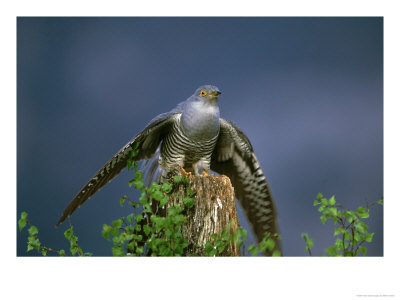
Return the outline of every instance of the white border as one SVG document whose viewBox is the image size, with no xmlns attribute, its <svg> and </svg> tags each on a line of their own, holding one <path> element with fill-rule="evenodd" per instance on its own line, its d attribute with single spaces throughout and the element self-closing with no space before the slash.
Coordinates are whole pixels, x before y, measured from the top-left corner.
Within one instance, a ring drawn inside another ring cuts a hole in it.
<svg viewBox="0 0 400 300">
<path fill-rule="evenodd" d="M 160 0 L 145 1 L 33 1 L 16 1 L 7 7 L 2 7 L 1 18 L 1 126 L 3 168 L 1 173 L 2 197 L 1 221 L 2 235 L 1 254 L 2 298 L 57 299 L 77 298 L 104 299 L 145 296 L 149 298 L 173 298 L 214 299 L 218 298 L 265 299 L 362 299 L 358 294 L 395 295 L 392 299 L 399 297 L 398 278 L 391 270 L 397 270 L 399 244 L 395 228 L 399 198 L 397 173 L 399 169 L 398 120 L 399 53 L 398 30 L 399 26 L 398 15 L 394 1 L 278 1 L 216 1 L 204 0 L 200 2 Z M 16 178 L 16 16 L 227 16 L 384 16 L 385 56 L 385 75 L 384 79 L 385 93 L 385 194 L 385 233 L 384 258 L 337 259 L 333 258 L 250 258 L 192 259 L 144 258 L 131 260 L 111 258 L 74 259 L 68 258 L 16 258 L 15 216 Z"/>
</svg>

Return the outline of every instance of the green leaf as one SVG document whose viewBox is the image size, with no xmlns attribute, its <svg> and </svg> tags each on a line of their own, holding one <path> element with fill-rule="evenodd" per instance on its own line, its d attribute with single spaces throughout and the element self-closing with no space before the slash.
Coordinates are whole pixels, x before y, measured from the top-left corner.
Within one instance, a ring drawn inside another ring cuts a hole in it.
<svg viewBox="0 0 400 300">
<path fill-rule="evenodd" d="M 282 256 L 281 252 L 279 250 L 275 250 L 272 254 L 273 257 L 278 257 Z"/>
<path fill-rule="evenodd" d="M 326 198 L 322 198 L 321 201 L 321 205 L 324 207 L 328 205 L 328 202 Z"/>
<path fill-rule="evenodd" d="M 351 239 L 351 235 L 349 231 L 345 230 L 343 231 L 344 237 L 345 240 L 350 240 Z"/>
<path fill-rule="evenodd" d="M 346 250 L 344 252 L 344 256 L 348 257 L 349 256 L 354 256 L 354 253 L 352 251 Z"/>
<path fill-rule="evenodd" d="M 329 211 L 331 215 L 331 216 L 335 216 L 336 218 L 337 214 L 337 208 L 335 207 L 331 207 L 330 209 L 329 207 Z"/>
<path fill-rule="evenodd" d="M 143 219 L 143 215 L 142 214 L 138 214 L 134 216 L 134 217 L 137 223 L 138 221 L 138 223 L 141 222 Z"/>
<path fill-rule="evenodd" d="M 317 199 L 319 199 L 319 200 L 323 198 L 323 195 L 320 193 L 317 194 Z"/>
<path fill-rule="evenodd" d="M 122 226 L 123 222 L 121 219 L 118 219 L 112 222 L 112 226 L 115 228 L 120 228 Z"/>
<path fill-rule="evenodd" d="M 148 198 L 145 193 L 142 193 L 142 194 L 139 199 L 140 203 L 143 205 L 147 204 L 149 199 Z"/>
<path fill-rule="evenodd" d="M 182 179 L 182 182 L 187 185 L 188 185 L 190 181 L 188 177 L 184 176 Z"/>
<path fill-rule="evenodd" d="M 61 249 L 59 252 L 60 257 L 61 256 L 65 256 L 66 254 L 65 255 L 65 250 Z"/>
<path fill-rule="evenodd" d="M 75 255 L 78 249 L 78 248 L 75 244 L 70 247 L 70 251 L 73 257 Z"/>
<path fill-rule="evenodd" d="M 124 196 L 120 198 L 120 206 L 122 207 L 126 199 L 126 197 Z"/>
<path fill-rule="evenodd" d="M 334 236 L 339 235 L 343 233 L 343 228 L 335 228 L 334 231 Z"/>
<path fill-rule="evenodd" d="M 147 225 L 143 225 L 143 230 L 146 235 L 150 235 L 149 234 L 151 231 L 152 230 L 150 226 L 146 224 Z"/>
<path fill-rule="evenodd" d="M 32 243 L 33 246 L 38 252 L 40 248 L 40 243 L 38 239 L 35 239 Z"/>
<path fill-rule="evenodd" d="M 162 192 L 160 191 L 156 191 L 151 194 L 152 198 L 158 201 L 161 201 L 162 200 L 164 196 Z"/>
<path fill-rule="evenodd" d="M 135 236 L 134 234 L 126 234 L 125 236 L 125 240 L 128 241 L 132 240 Z M 142 237 L 141 234 L 140 237 Z"/>
<path fill-rule="evenodd" d="M 217 253 L 217 249 L 214 248 L 207 253 L 209 256 L 215 256 Z"/>
<path fill-rule="evenodd" d="M 106 224 L 103 225 L 103 229 L 102 233 L 103 237 L 107 239 L 108 240 L 110 239 L 111 231 L 112 227 Z"/>
<path fill-rule="evenodd" d="M 134 215 L 133 214 L 129 214 L 126 218 L 127 219 L 129 223 L 133 224 Z"/>
<path fill-rule="evenodd" d="M 28 242 L 27 249 L 28 252 L 34 249 L 34 248 L 30 242 Z"/>
<path fill-rule="evenodd" d="M 129 252 L 133 252 L 135 248 L 136 244 L 136 243 L 135 241 L 131 241 L 127 246 L 127 251 Z"/>
<path fill-rule="evenodd" d="M 166 205 L 169 199 L 168 196 L 164 196 L 160 201 L 160 206 L 163 207 Z"/>
<path fill-rule="evenodd" d="M 367 242 L 372 242 L 373 237 L 374 233 L 367 233 L 365 236 L 366 243 Z"/>
<path fill-rule="evenodd" d="M 368 228 L 368 226 L 364 223 L 360 221 L 355 224 L 355 228 L 361 233 L 365 234 L 367 232 Z"/>
<path fill-rule="evenodd" d="M 305 239 L 306 244 L 305 251 L 307 251 L 313 247 L 314 245 L 314 244 L 313 240 L 309 237 L 307 233 L 302 233 L 301 235 L 303 239 Z"/>
<path fill-rule="evenodd" d="M 336 204 L 335 197 L 336 196 L 332 196 L 328 201 L 329 205 L 333 206 L 334 205 Z"/>
<path fill-rule="evenodd" d="M 205 246 L 205 251 L 208 256 L 215 256 L 217 252 L 217 251 L 210 241 L 208 241 Z"/>
<path fill-rule="evenodd" d="M 330 256 L 337 256 L 337 250 L 335 246 L 331 246 L 326 249 L 325 250 L 328 254 Z"/>
<path fill-rule="evenodd" d="M 226 241 L 228 241 L 230 238 L 230 233 L 229 231 L 224 229 L 221 234 L 221 238 Z M 229 226 L 228 227 L 229 229 Z"/>
<path fill-rule="evenodd" d="M 220 239 L 215 242 L 215 246 L 217 249 L 218 253 L 222 253 L 224 251 L 225 247 L 228 244 L 226 243 Z"/>
<path fill-rule="evenodd" d="M 243 229 L 241 229 L 240 232 L 241 237 L 244 239 L 246 239 L 247 235 L 247 230 Z"/>
<path fill-rule="evenodd" d="M 34 235 L 38 234 L 38 230 L 36 226 L 33 225 L 32 224 L 28 230 L 29 234 L 33 236 Z"/>
<path fill-rule="evenodd" d="M 323 224 L 325 224 L 327 220 L 327 217 L 325 215 L 321 215 L 323 216 L 320 216 L 320 219 Z"/>
<path fill-rule="evenodd" d="M 136 170 L 134 174 L 135 179 L 137 180 L 141 180 L 143 177 L 143 172 L 139 170 Z"/>
<path fill-rule="evenodd" d="M 142 235 L 138 235 L 134 234 L 135 235 L 132 235 L 134 239 L 138 241 L 142 241 L 143 237 Z"/>
<path fill-rule="evenodd" d="M 369 211 L 367 210 L 363 207 L 358 207 L 357 211 L 357 215 L 358 214 L 360 218 L 368 218 L 369 216 Z"/>
<path fill-rule="evenodd" d="M 213 233 L 211 236 L 212 239 L 217 239 L 218 238 L 218 234 L 217 233 Z"/>
<path fill-rule="evenodd" d="M 257 256 L 258 252 L 258 248 L 254 245 L 250 245 L 248 248 L 248 249 L 251 253 L 252 256 Z"/>
<path fill-rule="evenodd" d="M 351 223 L 354 221 L 358 220 L 358 219 L 355 213 L 352 211 L 347 210 L 345 213 L 345 216 L 348 222 Z"/>
<path fill-rule="evenodd" d="M 129 187 L 133 187 L 132 186 L 135 181 L 135 179 L 132 179 L 128 181 Z"/>
<path fill-rule="evenodd" d="M 67 229 L 64 233 L 65 238 L 68 240 L 70 240 L 73 235 L 73 231 L 72 228 L 68 228 L 70 229 Z"/>
<path fill-rule="evenodd" d="M 271 251 L 273 250 L 275 246 L 275 242 L 270 238 L 268 239 L 267 239 L 265 244 L 267 249 Z"/>
<path fill-rule="evenodd" d="M 123 248 L 119 246 L 115 246 L 112 248 L 112 252 L 113 256 L 124 256 L 125 254 Z"/>
<path fill-rule="evenodd" d="M 22 231 L 23 229 L 26 225 L 27 224 L 26 219 L 22 219 L 22 218 L 18 220 L 19 231 Z"/>
<path fill-rule="evenodd" d="M 357 243 L 361 241 L 362 238 L 360 234 L 356 231 L 354 233 L 354 239 Z"/>
<path fill-rule="evenodd" d="M 26 212 L 21 212 L 21 218 L 22 220 L 26 220 L 28 215 Z"/>
<path fill-rule="evenodd" d="M 319 205 L 319 201 L 318 200 L 314 200 L 313 206 L 314 205 L 315 206 Z"/>
<path fill-rule="evenodd" d="M 383 205 L 383 199 L 381 199 L 383 198 L 379 199 L 377 203 L 381 205 Z"/>
<path fill-rule="evenodd" d="M 174 183 L 180 183 L 182 181 L 182 177 L 180 176 L 174 176 Z"/>
<path fill-rule="evenodd" d="M 361 207 L 358 207 L 357 211 L 360 215 L 361 214 L 365 212 L 365 208 L 360 206 Z"/>
<path fill-rule="evenodd" d="M 367 250 L 367 248 L 366 247 L 359 247 L 359 249 L 365 257 Z"/>
<path fill-rule="evenodd" d="M 162 191 L 166 193 L 170 193 L 172 191 L 173 187 L 172 185 L 167 182 L 164 182 L 162 186 Z"/>
<path fill-rule="evenodd" d="M 42 256 L 46 256 L 47 254 L 47 249 L 44 248 L 44 250 L 43 248 L 41 252 Z"/>
<path fill-rule="evenodd" d="M 185 206 L 190 209 L 191 208 L 193 207 L 194 203 L 193 199 L 189 197 L 185 197 L 183 200 Z"/>
<path fill-rule="evenodd" d="M 188 196 L 190 197 L 194 197 L 195 196 L 197 192 L 191 189 L 193 188 L 189 187 L 191 186 L 187 187 L 186 191 Z"/>
<path fill-rule="evenodd" d="M 152 213 L 152 210 L 150 204 L 147 203 L 143 205 L 143 211 L 141 212 L 146 213 Z"/>
<path fill-rule="evenodd" d="M 335 244 L 336 249 L 343 250 L 343 243 L 342 239 L 336 239 Z"/>
</svg>

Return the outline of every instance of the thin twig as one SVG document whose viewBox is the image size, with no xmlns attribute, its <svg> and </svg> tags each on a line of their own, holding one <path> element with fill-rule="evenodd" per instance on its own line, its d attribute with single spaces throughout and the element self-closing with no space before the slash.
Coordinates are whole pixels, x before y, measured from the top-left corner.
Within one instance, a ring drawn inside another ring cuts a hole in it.
<svg viewBox="0 0 400 300">
<path fill-rule="evenodd" d="M 83 252 L 81 248 L 79 246 L 77 242 L 76 241 L 78 255 L 81 256 L 82 256 L 81 252 Z M 73 226 L 70 220 L 71 219 L 68 219 L 68 223 L 70 228 L 73 230 Z"/>
<path fill-rule="evenodd" d="M 41 250 L 45 250 L 50 252 L 55 253 L 59 255 L 59 251 L 55 250 L 51 248 L 46 247 L 42 244 L 38 238 L 38 235 L 36 234 L 34 235 L 35 239 L 39 241 L 39 249 Z M 26 221 L 27 225 L 31 227 L 32 225 L 27 218 Z M 27 243 L 31 246 L 32 246 L 32 243 L 30 242 Z"/>
<path fill-rule="evenodd" d="M 307 240 L 305 236 L 303 236 L 304 240 L 305 240 L 307 249 L 310 257 L 311 255 L 312 257 L 312 254 L 309 246 L 308 245 Z"/>
<path fill-rule="evenodd" d="M 357 247 L 355 251 L 355 256 L 357 256 L 358 252 L 358 250 L 360 247 L 365 241 L 366 240 L 364 240 L 360 242 Z"/>
</svg>

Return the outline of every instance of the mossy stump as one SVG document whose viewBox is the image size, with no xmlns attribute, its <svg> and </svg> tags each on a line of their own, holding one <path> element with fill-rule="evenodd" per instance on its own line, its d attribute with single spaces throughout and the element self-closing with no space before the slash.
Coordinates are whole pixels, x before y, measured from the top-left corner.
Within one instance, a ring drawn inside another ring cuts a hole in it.
<svg viewBox="0 0 400 300">
<path fill-rule="evenodd" d="M 187 190 L 188 186 L 197 193 L 193 197 L 194 203 L 193 207 L 187 210 L 187 222 L 182 232 L 184 238 L 189 241 L 189 246 L 185 254 L 187 256 L 206 256 L 204 245 L 209 241 L 213 241 L 211 235 L 216 234 L 220 235 L 222 231 L 230 225 L 231 238 L 225 250 L 217 256 L 240 256 L 240 249 L 233 240 L 232 234 L 238 229 L 239 225 L 235 200 L 234 189 L 229 178 L 224 175 L 216 175 L 212 174 L 205 176 L 196 176 L 189 174 L 185 174 L 180 168 L 176 168 L 167 174 L 167 179 L 172 183 L 174 176 L 185 176 L 189 178 L 189 185 L 182 183 L 174 184 L 174 189 L 170 195 L 167 207 L 177 205 L 185 207 L 183 199 L 187 196 Z"/>
</svg>

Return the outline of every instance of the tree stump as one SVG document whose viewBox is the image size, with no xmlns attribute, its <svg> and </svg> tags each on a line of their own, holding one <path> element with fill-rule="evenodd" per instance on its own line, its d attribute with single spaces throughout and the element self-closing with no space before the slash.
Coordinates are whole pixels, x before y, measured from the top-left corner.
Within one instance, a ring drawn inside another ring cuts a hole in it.
<svg viewBox="0 0 400 300">
<path fill-rule="evenodd" d="M 190 174 L 186 175 L 179 169 L 175 169 L 166 176 L 172 181 L 174 176 L 187 176 L 189 179 L 189 187 L 197 193 L 193 196 L 194 206 L 188 210 L 187 217 L 187 223 L 182 232 L 183 236 L 190 244 L 185 254 L 187 256 L 205 256 L 204 246 L 208 241 L 212 241 L 211 235 L 216 234 L 220 235 L 222 231 L 230 226 L 231 236 L 239 227 L 235 200 L 234 189 L 229 178 L 224 175 L 217 176 L 213 174 L 206 176 L 195 176 Z M 183 199 L 187 196 L 187 186 L 184 184 L 177 184 L 171 194 L 167 206 L 178 205 L 184 207 Z M 231 237 L 228 245 L 222 253 L 216 255 L 221 256 L 240 256 L 240 249 Z M 198 248 L 192 245 L 198 245 Z"/>
</svg>

